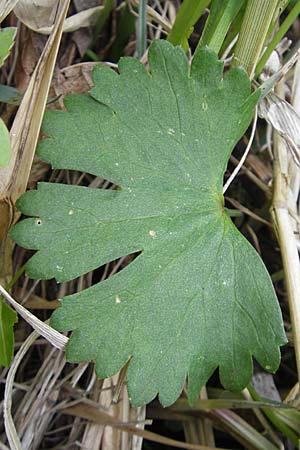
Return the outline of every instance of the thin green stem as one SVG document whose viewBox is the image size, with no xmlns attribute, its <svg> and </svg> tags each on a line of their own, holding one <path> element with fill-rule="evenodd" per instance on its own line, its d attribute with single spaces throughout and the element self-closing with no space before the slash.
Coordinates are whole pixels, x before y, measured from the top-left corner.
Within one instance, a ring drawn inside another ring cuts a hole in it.
<svg viewBox="0 0 300 450">
<path fill-rule="evenodd" d="M 207 44 L 211 49 L 217 53 L 219 53 L 229 28 L 235 18 L 243 6 L 244 4 L 244 0 L 230 0 L 224 1 L 216 0 L 212 0 L 209 17 L 207 19 L 203 33 L 197 47 L 201 47 Z"/>
<path fill-rule="evenodd" d="M 147 0 L 140 0 L 139 3 L 138 12 L 138 16 L 137 43 L 137 56 L 139 59 L 142 57 L 146 50 L 147 46 Z"/>
</svg>

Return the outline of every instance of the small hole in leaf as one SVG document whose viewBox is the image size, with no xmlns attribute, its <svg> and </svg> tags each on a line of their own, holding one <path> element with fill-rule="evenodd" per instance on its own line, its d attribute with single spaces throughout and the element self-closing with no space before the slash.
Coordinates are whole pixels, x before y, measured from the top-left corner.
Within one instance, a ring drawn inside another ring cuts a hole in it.
<svg viewBox="0 0 300 450">
<path fill-rule="evenodd" d="M 36 219 L 36 225 L 40 226 L 41 224 L 42 226 L 42 220 L 40 219 Z"/>
</svg>

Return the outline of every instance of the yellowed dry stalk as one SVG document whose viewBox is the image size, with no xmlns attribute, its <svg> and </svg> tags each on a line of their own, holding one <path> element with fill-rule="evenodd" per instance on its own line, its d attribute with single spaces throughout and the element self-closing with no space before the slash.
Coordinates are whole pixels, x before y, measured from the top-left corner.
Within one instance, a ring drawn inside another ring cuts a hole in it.
<svg viewBox="0 0 300 450">
<path fill-rule="evenodd" d="M 282 258 L 292 326 L 293 332 L 295 353 L 297 366 L 298 380 L 300 380 L 300 264 L 296 238 L 295 233 L 295 222 L 293 218 L 290 214 L 291 211 L 297 212 L 297 200 L 299 189 L 299 182 L 297 182 L 297 173 L 300 169 L 296 165 L 290 153 L 286 143 L 279 135 L 275 133 L 274 140 L 274 163 L 273 167 L 274 177 L 274 191 L 272 209 L 272 216 L 280 247 Z M 299 77 L 296 85 L 300 83 Z"/>
</svg>

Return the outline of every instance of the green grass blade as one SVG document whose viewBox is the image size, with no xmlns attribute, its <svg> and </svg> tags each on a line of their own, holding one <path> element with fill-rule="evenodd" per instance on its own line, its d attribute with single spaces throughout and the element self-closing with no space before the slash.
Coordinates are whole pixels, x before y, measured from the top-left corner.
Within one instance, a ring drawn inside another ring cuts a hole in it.
<svg viewBox="0 0 300 450">
<path fill-rule="evenodd" d="M 111 49 L 110 54 L 110 61 L 118 61 L 122 55 L 124 51 L 124 49 L 128 43 L 132 34 L 134 33 L 135 29 L 135 18 L 127 4 L 126 4 L 123 10 L 122 10 L 120 18 L 117 21 L 117 30 L 116 37 Z"/>
<path fill-rule="evenodd" d="M 168 41 L 175 45 L 181 45 L 185 48 L 187 44 L 187 40 L 193 31 L 193 27 L 198 20 L 201 16 L 210 2 L 210 0 L 184 0 L 178 11 L 175 22 L 168 36 Z"/>
<path fill-rule="evenodd" d="M 221 48 L 219 53 L 222 55 L 238 34 L 240 31 L 244 16 L 246 7 L 246 2 L 244 2 L 243 6 L 232 22 L 224 40 Z"/>
<path fill-rule="evenodd" d="M 298 410 L 294 410 L 291 409 L 283 411 L 276 410 L 276 413 L 279 419 L 284 423 L 291 429 L 295 431 L 295 432 L 299 434 L 300 426 L 300 411 Z"/>
<path fill-rule="evenodd" d="M 209 413 L 209 416 L 213 418 L 216 422 L 217 420 L 225 430 L 229 432 L 240 442 L 241 442 L 247 446 L 242 448 L 248 448 L 259 450 L 278 450 L 278 448 L 252 426 L 236 413 L 232 411 L 225 409 L 215 409 Z"/>
<path fill-rule="evenodd" d="M 210 14 L 205 26 L 203 34 L 198 45 L 201 46 L 207 45 L 213 50 L 217 53 L 219 53 L 229 28 L 231 24 L 241 9 L 244 5 L 245 1 L 243 0 L 213 0 L 211 6 Z"/>
<path fill-rule="evenodd" d="M 0 364 L 7 367 L 10 363 L 13 356 L 14 338 L 13 330 L 13 326 L 17 321 L 17 316 L 15 312 L 0 298 Z"/>
<path fill-rule="evenodd" d="M 291 441 L 297 447 L 295 448 L 299 448 L 299 438 L 296 434 L 281 418 L 277 413 L 276 409 L 272 409 L 267 407 L 263 407 L 262 410 L 271 423 Z M 254 387 L 249 384 L 248 389 L 253 399 L 259 402 L 263 400 L 261 397 L 254 388 Z"/>
<path fill-rule="evenodd" d="M 108 18 L 110 14 L 111 10 L 114 5 L 114 0 L 105 0 L 104 7 L 98 19 L 93 31 L 93 38 L 92 47 L 95 45 L 99 37 L 104 25 Z"/>
</svg>

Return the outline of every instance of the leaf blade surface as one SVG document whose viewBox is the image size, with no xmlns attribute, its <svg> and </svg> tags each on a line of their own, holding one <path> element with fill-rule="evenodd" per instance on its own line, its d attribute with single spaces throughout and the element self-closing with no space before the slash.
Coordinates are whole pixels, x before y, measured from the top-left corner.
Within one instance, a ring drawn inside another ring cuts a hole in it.
<svg viewBox="0 0 300 450">
<path fill-rule="evenodd" d="M 90 96 L 71 96 L 66 103 L 68 113 L 49 111 L 43 128 L 50 138 L 42 142 L 39 155 L 55 167 L 82 170 L 105 178 L 120 186 L 119 190 L 109 191 L 42 183 L 36 191 L 26 194 L 19 202 L 19 209 L 32 218 L 18 223 L 11 235 L 20 245 L 38 250 L 26 267 L 29 275 L 35 278 L 55 278 L 59 281 L 69 280 L 126 254 L 142 252 L 131 264 L 113 277 L 84 291 L 64 299 L 61 306 L 52 317 L 52 325 L 63 332 L 73 330 L 67 352 L 69 360 L 77 362 L 91 359 L 96 360 L 96 371 L 101 378 L 113 375 L 131 358 L 127 373 L 128 387 L 134 405 L 147 404 L 158 392 L 163 405 L 169 405 L 178 398 L 188 375 L 190 400 L 195 401 L 201 387 L 218 366 L 223 386 L 238 391 L 248 383 L 252 373 L 252 354 L 267 370 L 276 371 L 280 357 L 279 348 L 285 341 L 280 312 L 270 279 L 262 262 L 252 247 L 237 230 L 224 210 L 222 191 L 223 175 L 232 149 L 249 124 L 258 95 L 252 93 L 246 73 L 240 69 L 232 69 L 223 77 L 223 66 L 209 49 L 200 49 L 194 57 L 191 68 L 182 50 L 159 40 L 149 50 L 150 73 L 136 60 L 124 57 L 119 64 L 120 75 L 105 67 L 98 67 L 94 73 L 94 87 Z"/>
</svg>

